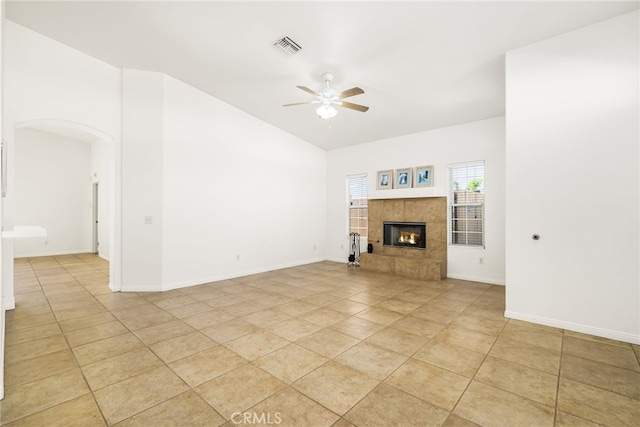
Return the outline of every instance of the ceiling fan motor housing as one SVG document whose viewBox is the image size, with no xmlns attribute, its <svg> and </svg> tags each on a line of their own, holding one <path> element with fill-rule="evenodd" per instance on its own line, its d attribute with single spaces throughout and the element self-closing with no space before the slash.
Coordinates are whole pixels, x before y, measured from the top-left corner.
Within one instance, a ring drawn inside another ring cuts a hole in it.
<svg viewBox="0 0 640 427">
<path fill-rule="evenodd" d="M 338 93 L 335 89 L 328 87 L 327 87 L 318 91 L 318 97 L 321 101 L 326 102 L 330 102 L 338 99 Z"/>
</svg>

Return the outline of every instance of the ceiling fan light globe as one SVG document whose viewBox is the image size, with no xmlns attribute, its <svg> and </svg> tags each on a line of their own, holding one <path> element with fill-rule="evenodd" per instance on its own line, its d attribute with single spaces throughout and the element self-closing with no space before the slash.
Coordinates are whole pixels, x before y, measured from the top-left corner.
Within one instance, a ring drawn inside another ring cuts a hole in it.
<svg viewBox="0 0 640 427">
<path fill-rule="evenodd" d="M 329 119 L 334 117 L 337 115 L 337 111 L 333 106 L 324 104 L 319 107 L 316 111 L 319 117 L 323 119 Z"/>
</svg>

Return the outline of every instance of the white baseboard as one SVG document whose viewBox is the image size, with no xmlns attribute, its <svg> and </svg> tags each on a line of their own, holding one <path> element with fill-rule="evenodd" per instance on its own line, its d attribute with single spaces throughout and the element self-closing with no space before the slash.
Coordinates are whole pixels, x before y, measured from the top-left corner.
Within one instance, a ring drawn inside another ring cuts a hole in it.
<svg viewBox="0 0 640 427">
<path fill-rule="evenodd" d="M 300 266 L 324 261 L 324 258 L 319 258 L 272 266 L 247 270 L 231 273 L 204 277 L 176 282 L 166 283 L 159 287 L 151 287 L 147 285 L 123 285 L 120 290 L 122 292 L 152 292 L 167 291 L 177 289 L 230 279 L 256 274 L 274 271 L 282 269 Z M 115 291 L 110 285 L 110 290 Z"/>
<path fill-rule="evenodd" d="M 168 283 L 163 285 L 162 291 L 165 291 L 198 285 L 208 283 L 225 280 L 268 272 L 320 262 L 324 261 L 323 257 L 317 259 L 313 259 L 288 263 L 272 266 L 241 271 L 232 273 L 212 276 L 184 281 Z"/>
<path fill-rule="evenodd" d="M 505 280 L 485 277 L 470 276 L 454 274 L 447 274 L 447 278 L 463 280 L 489 284 L 505 286 Z M 347 256 L 344 258 L 339 258 L 333 257 L 325 259 L 328 261 L 332 261 L 347 264 Z"/>
<path fill-rule="evenodd" d="M 152 286 L 144 284 L 131 284 L 127 285 L 122 285 L 119 291 L 122 292 L 160 292 L 164 290 L 161 285 L 157 287 Z M 113 289 L 110 283 L 110 289 L 116 293 L 118 290 Z"/>
<path fill-rule="evenodd" d="M 4 309 L 7 310 L 11 310 L 15 309 L 16 305 L 15 298 L 13 295 L 11 296 L 6 295 L 4 299 Z"/>
<path fill-rule="evenodd" d="M 497 285 L 505 286 L 506 282 L 502 279 L 498 279 L 485 277 L 471 276 L 447 273 L 447 278 L 457 279 L 482 283 Z"/>
<path fill-rule="evenodd" d="M 640 345 L 640 335 L 636 335 L 623 332 L 616 331 L 585 325 L 548 318 L 506 310 L 504 314 L 505 317 L 529 322 L 563 329 L 586 334 L 610 339 Z"/>
<path fill-rule="evenodd" d="M 0 384 L 0 399 L 1 401 L 4 397 L 4 390 L 2 386 Z"/>
</svg>

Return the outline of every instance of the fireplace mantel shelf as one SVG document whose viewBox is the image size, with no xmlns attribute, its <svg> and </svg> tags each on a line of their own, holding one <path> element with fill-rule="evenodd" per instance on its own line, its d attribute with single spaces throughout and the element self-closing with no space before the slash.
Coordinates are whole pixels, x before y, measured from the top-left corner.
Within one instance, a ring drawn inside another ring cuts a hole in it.
<svg viewBox="0 0 640 427">
<path fill-rule="evenodd" d="M 447 192 L 445 187 L 428 187 L 426 188 L 393 189 L 389 190 L 371 190 L 368 197 L 370 200 L 381 199 L 396 199 L 417 198 L 440 197 L 447 197 Z"/>
</svg>

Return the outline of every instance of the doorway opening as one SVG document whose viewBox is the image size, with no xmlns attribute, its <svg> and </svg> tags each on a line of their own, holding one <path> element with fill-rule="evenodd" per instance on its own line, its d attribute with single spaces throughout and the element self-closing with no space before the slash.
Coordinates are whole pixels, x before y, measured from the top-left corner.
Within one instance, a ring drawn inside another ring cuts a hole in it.
<svg viewBox="0 0 640 427">
<path fill-rule="evenodd" d="M 112 136 L 98 129 L 83 124 L 57 119 L 39 119 L 20 122 L 15 125 L 14 130 L 30 129 L 91 144 L 91 175 L 86 175 L 87 197 L 85 206 L 92 204 L 86 222 L 91 224 L 86 229 L 87 242 L 85 252 L 92 252 L 109 261 L 109 289 L 113 291 L 121 291 L 121 229 L 119 208 L 120 186 L 120 164 L 116 161 L 120 148 Z M 5 225 L 13 228 L 13 214 L 15 207 L 15 191 L 12 195 L 12 177 L 9 177 L 9 191 L 5 200 L 5 210 L 11 213 L 12 223 Z M 3 258 L 3 265 L 11 269 L 10 276 L 13 276 L 13 267 L 14 250 L 13 245 L 6 245 L 11 246 Z M 13 295 L 13 281 L 11 281 L 7 294 Z"/>
<path fill-rule="evenodd" d="M 94 181 L 92 188 L 93 188 L 92 195 L 92 252 L 95 254 L 99 254 L 99 183 Z"/>
</svg>

